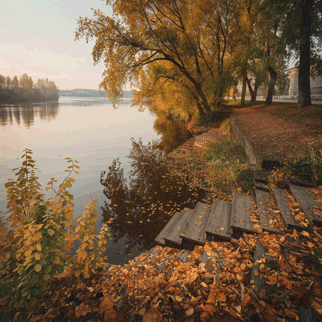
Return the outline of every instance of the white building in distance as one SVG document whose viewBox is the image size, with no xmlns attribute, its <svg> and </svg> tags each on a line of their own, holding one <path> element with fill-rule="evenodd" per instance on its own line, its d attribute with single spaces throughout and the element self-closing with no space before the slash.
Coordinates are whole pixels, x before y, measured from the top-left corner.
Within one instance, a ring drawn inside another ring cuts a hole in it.
<svg viewBox="0 0 322 322">
<path fill-rule="evenodd" d="M 297 66 L 288 70 L 288 71 L 290 78 L 289 92 L 289 96 L 297 96 L 298 94 L 298 66 Z M 312 76 L 310 80 L 311 82 L 311 95 L 322 95 L 322 76 L 318 76 L 320 77 L 312 78 Z"/>
</svg>

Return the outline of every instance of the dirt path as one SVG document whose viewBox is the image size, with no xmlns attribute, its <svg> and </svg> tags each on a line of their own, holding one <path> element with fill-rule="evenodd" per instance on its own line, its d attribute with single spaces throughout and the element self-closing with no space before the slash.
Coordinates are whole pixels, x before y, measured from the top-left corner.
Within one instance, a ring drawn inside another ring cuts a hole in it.
<svg viewBox="0 0 322 322">
<path fill-rule="evenodd" d="M 267 106 L 260 103 L 252 107 L 240 108 L 234 108 L 234 117 L 239 128 L 252 144 L 256 152 L 262 157 L 273 160 L 278 160 L 293 159 L 308 151 L 309 144 L 318 149 L 322 149 L 322 106 L 312 106 L 301 110 L 297 109 L 296 104 L 287 104 L 279 103 Z"/>
</svg>

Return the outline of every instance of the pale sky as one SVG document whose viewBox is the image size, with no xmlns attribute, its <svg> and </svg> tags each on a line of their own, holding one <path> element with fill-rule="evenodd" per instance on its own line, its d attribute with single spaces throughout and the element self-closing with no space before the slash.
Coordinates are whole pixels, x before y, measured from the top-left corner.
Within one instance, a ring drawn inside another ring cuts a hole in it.
<svg viewBox="0 0 322 322">
<path fill-rule="evenodd" d="M 0 10 L 1 14 L 0 25 L 0 74 L 12 77 L 16 74 L 19 78 L 23 73 L 27 73 L 35 82 L 39 78 L 47 78 L 55 82 L 59 89 L 68 89 L 79 88 L 98 89 L 101 80 L 104 67 L 103 63 L 94 66 L 91 54 L 94 42 L 86 44 L 85 38 L 74 42 L 75 33 L 79 16 L 93 17 L 91 8 L 100 9 L 105 13 L 111 14 L 111 9 L 106 6 L 105 1 L 97 0 L 0 0 Z"/>
</svg>

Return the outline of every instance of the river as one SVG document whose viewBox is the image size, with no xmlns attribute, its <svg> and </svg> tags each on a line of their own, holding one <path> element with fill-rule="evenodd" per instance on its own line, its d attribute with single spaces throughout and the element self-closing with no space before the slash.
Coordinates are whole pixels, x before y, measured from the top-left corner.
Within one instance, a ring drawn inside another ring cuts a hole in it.
<svg viewBox="0 0 322 322">
<path fill-rule="evenodd" d="M 51 177 L 55 177 L 59 183 L 63 181 L 67 164 L 65 158 L 69 157 L 80 162 L 79 175 L 73 174 L 75 181 L 70 191 L 74 196 L 75 210 L 74 214 L 75 218 L 79 217 L 85 208 L 86 202 L 93 197 L 97 197 L 100 220 L 97 226 L 97 232 L 103 221 L 111 215 L 112 208 L 107 205 L 112 203 L 107 197 L 117 200 L 105 191 L 100 181 L 101 173 L 108 170 L 114 159 L 118 158 L 124 171 L 124 177 L 127 178 L 131 168 L 130 161 L 127 157 L 132 147 L 132 137 L 137 143 L 141 137 L 143 146 L 152 141 L 160 139 L 164 142 L 172 142 L 172 147 L 167 147 L 168 151 L 188 138 L 188 133 L 182 134 L 182 126 L 179 135 L 174 128 L 168 126 L 169 131 L 174 134 L 174 138 L 165 138 L 158 129 L 167 127 L 147 109 L 143 112 L 139 112 L 135 107 L 131 107 L 131 102 L 129 98 L 124 99 L 118 109 L 114 109 L 107 99 L 100 97 L 83 98 L 77 97 L 60 97 L 59 102 L 24 104 L 0 104 L 0 133 L 2 139 L 0 145 L 0 210 L 6 218 L 6 191 L 4 185 L 9 179 L 15 177 L 12 169 L 21 166 L 21 156 L 26 147 L 33 151 L 33 158 L 36 162 L 36 172 L 43 189 Z M 131 231 L 135 236 L 140 234 L 135 227 L 127 229 L 126 223 L 122 218 L 123 214 L 129 216 L 128 210 L 119 213 L 114 209 L 113 216 L 119 219 L 113 227 L 114 231 L 111 238 L 108 242 L 106 254 L 110 263 L 123 263 L 139 254 L 145 248 L 150 246 L 156 232 L 163 227 L 165 221 L 158 220 L 153 235 L 149 236 L 148 241 L 141 243 L 130 237 Z M 132 202 L 138 202 L 142 207 L 142 198 L 128 196 Z M 50 190 L 45 196 L 53 197 L 54 193 Z M 166 122 L 170 123 L 169 118 L 165 118 Z M 178 138 L 181 142 L 174 143 Z M 120 209 L 120 204 L 114 207 Z M 137 215 L 131 213 L 129 217 Z M 149 230 L 147 225 L 147 235 Z"/>
</svg>

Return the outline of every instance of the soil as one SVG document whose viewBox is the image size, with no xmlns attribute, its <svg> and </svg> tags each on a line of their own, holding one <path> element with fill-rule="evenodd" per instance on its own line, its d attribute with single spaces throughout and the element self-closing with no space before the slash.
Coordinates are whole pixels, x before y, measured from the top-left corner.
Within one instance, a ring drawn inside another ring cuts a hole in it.
<svg viewBox="0 0 322 322">
<path fill-rule="evenodd" d="M 322 105 L 315 105 L 302 109 L 298 109 L 296 104 L 284 103 L 277 103 L 267 106 L 261 103 L 249 107 L 239 108 L 234 108 L 234 118 L 239 128 L 252 144 L 257 154 L 262 158 L 280 161 L 294 159 L 307 152 L 310 145 L 316 149 L 322 149 Z"/>
</svg>

